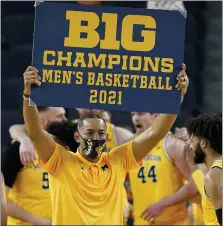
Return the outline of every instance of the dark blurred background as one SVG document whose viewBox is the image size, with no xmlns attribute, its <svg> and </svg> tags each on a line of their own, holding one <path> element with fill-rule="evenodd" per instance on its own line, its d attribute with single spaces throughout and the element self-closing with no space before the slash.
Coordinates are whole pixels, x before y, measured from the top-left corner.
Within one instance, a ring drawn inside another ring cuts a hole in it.
<svg viewBox="0 0 223 226">
<path fill-rule="evenodd" d="M 187 20 L 185 44 L 185 56 L 184 61 L 187 66 L 187 73 L 190 78 L 190 86 L 189 91 L 182 106 L 182 112 L 174 126 L 182 126 L 188 118 L 204 112 L 209 113 L 222 112 L 222 82 L 221 84 L 222 76 L 222 2 L 218 1 L 202 2 L 203 1 L 193 2 L 173 2 L 163 1 L 159 3 L 155 2 L 138 1 L 128 2 L 113 1 L 102 3 L 105 5 L 112 5 L 126 7 L 135 7 L 144 8 L 149 7 L 149 3 L 152 3 L 153 7 L 172 10 L 180 4 L 180 8 L 184 7 L 187 11 Z M 2 93 L 1 98 L 2 108 L 1 115 L 2 129 L 2 145 L 7 144 L 10 140 L 8 130 L 12 124 L 23 123 L 22 112 L 22 102 L 23 80 L 22 74 L 31 63 L 32 55 L 32 48 L 34 24 L 34 17 L 35 13 L 34 2 L 11 2 L 1 2 L 1 28 L 2 65 Z M 130 128 L 132 127 L 130 114 L 123 112 L 112 112 L 113 116 L 112 120 L 114 124 Z M 73 119 L 77 117 L 77 112 L 73 109 L 68 109 L 68 117 Z M 149 100 L 144 104 L 151 104 L 151 100 Z"/>
</svg>

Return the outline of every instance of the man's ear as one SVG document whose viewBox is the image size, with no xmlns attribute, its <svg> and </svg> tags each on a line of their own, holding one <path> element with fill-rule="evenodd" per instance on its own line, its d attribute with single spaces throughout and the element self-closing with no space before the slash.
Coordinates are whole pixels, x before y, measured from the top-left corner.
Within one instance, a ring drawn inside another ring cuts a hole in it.
<svg viewBox="0 0 223 226">
<path fill-rule="evenodd" d="M 80 136 L 78 132 L 76 130 L 74 133 L 74 138 L 77 143 L 80 143 Z"/>
<path fill-rule="evenodd" d="M 206 148 L 208 144 L 208 141 L 205 139 L 201 139 L 200 144 L 202 148 Z"/>
<path fill-rule="evenodd" d="M 43 128 L 47 128 L 48 124 L 48 120 L 43 116 L 40 117 L 40 122 Z"/>
</svg>

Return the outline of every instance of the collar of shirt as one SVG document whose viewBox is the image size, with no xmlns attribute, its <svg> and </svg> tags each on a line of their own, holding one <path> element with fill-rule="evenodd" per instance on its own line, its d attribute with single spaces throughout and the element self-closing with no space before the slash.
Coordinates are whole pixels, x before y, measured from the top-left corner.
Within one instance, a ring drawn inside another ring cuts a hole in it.
<svg viewBox="0 0 223 226">
<path fill-rule="evenodd" d="M 76 155 L 80 161 L 81 161 L 84 166 L 88 168 L 88 169 L 93 167 L 94 168 L 96 166 L 98 168 L 102 166 L 103 164 L 102 165 L 103 156 L 103 152 L 99 160 L 97 161 L 99 162 L 94 163 L 89 161 L 83 157 L 80 153 L 80 148 L 78 148 L 76 154 Z"/>
</svg>

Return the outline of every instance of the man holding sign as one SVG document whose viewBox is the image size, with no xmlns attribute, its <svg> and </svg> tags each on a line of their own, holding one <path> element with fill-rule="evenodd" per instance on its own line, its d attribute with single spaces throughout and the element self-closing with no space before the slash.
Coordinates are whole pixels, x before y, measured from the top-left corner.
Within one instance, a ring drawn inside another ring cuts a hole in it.
<svg viewBox="0 0 223 226">
<path fill-rule="evenodd" d="M 50 173 L 50 189 L 52 201 L 53 214 L 52 225 L 122 225 L 123 223 L 123 182 L 127 172 L 134 168 L 138 167 L 138 161 L 142 160 L 168 132 L 177 118 L 177 114 L 160 114 L 149 129 L 128 143 L 119 146 L 113 149 L 109 152 L 106 152 L 106 124 L 104 120 L 98 116 L 94 115 L 88 115 L 78 120 L 78 125 L 77 132 L 74 133 L 74 138 L 80 145 L 76 153 L 69 152 L 63 147 L 55 143 L 52 137 L 43 131 L 40 125 L 39 116 L 36 106 L 29 106 L 30 97 L 32 84 L 42 85 L 41 84 L 37 69 L 29 66 L 24 74 L 24 93 L 23 112 L 26 128 L 31 139 L 45 168 Z M 186 67 L 183 64 L 183 69 L 177 77 L 178 82 L 176 87 L 181 93 L 181 101 L 183 99 L 188 87 L 189 81 L 185 71 Z"/>
</svg>

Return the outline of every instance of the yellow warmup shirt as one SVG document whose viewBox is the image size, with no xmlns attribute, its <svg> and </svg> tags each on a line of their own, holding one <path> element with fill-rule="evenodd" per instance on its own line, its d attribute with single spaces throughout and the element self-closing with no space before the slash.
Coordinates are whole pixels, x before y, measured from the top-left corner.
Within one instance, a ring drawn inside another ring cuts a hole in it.
<svg viewBox="0 0 223 226">
<path fill-rule="evenodd" d="M 123 195 L 123 183 L 127 172 L 132 169 L 138 167 L 138 165 L 133 154 L 132 147 L 132 142 L 130 142 L 112 149 L 110 152 L 103 153 L 97 163 L 92 163 L 83 158 L 79 152 L 79 150 L 75 153 L 68 152 L 65 148 L 57 144 L 54 152 L 50 159 L 44 166 L 50 175 L 50 190 L 53 209 L 53 225 L 123 225 L 123 219 L 124 202 Z"/>
<path fill-rule="evenodd" d="M 184 179 L 180 172 L 171 160 L 167 153 L 165 149 L 165 143 L 166 139 L 162 139 L 144 159 L 140 167 L 129 172 L 131 186 L 133 195 L 133 203 L 134 225 L 148 225 L 148 222 L 144 221 L 140 216 L 145 209 L 147 207 L 151 204 L 156 202 L 177 192 L 184 184 Z M 181 203 L 176 205 L 166 208 L 155 220 L 154 224 L 167 225 L 167 224 L 176 225 L 188 224 L 188 214 L 187 210 L 186 203 Z"/>
<path fill-rule="evenodd" d="M 205 225 L 219 225 L 215 210 L 213 205 L 211 201 L 207 196 L 204 188 L 204 192 L 202 198 L 202 204 L 204 220 Z M 222 169 L 222 160 L 219 160 L 215 161 L 213 165 L 212 165 L 210 169 L 216 167 Z"/>
</svg>

